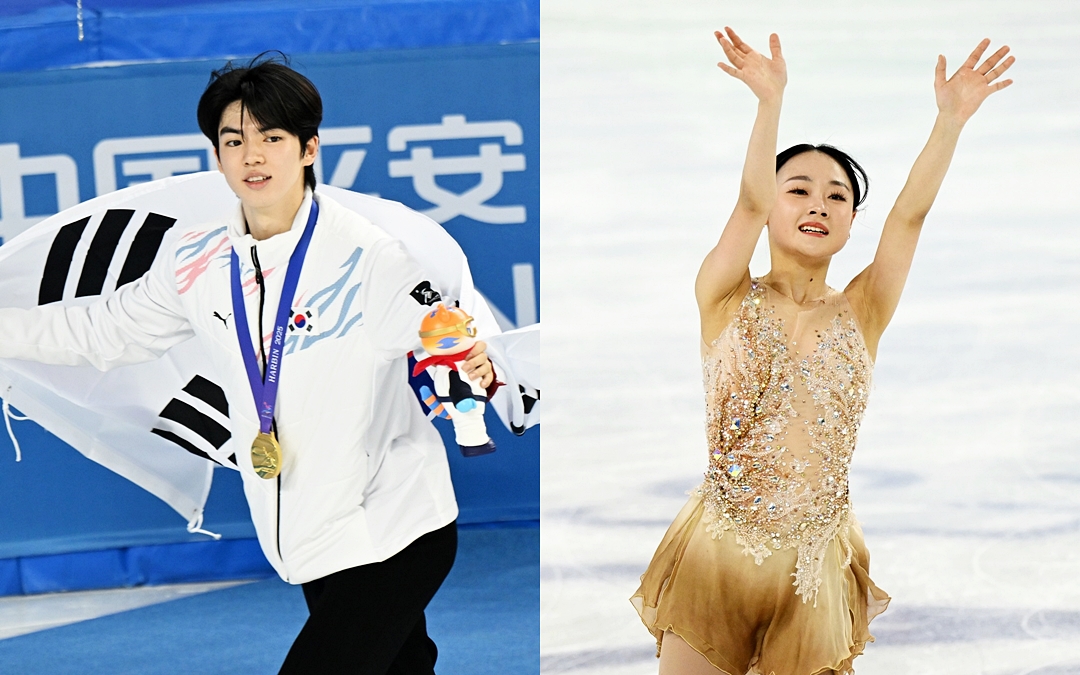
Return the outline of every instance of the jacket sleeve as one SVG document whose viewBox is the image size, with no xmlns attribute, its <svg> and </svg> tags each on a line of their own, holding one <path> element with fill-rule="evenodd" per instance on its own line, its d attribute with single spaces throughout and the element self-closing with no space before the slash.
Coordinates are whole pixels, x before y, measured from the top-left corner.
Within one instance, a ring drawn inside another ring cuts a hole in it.
<svg viewBox="0 0 1080 675">
<path fill-rule="evenodd" d="M 169 249 L 164 247 L 148 272 L 139 280 L 125 285 L 110 295 L 85 306 L 64 306 L 59 302 L 28 309 L 0 308 L 0 358 L 12 358 L 58 365 L 90 365 L 101 370 L 153 360 L 175 345 L 194 335 L 177 291 Z"/>
<path fill-rule="evenodd" d="M 367 251 L 370 258 L 366 267 L 362 288 L 364 297 L 364 320 L 375 348 L 392 358 L 420 348 L 419 331 L 422 318 L 442 298 L 416 262 L 399 241 L 385 238 Z"/>
</svg>

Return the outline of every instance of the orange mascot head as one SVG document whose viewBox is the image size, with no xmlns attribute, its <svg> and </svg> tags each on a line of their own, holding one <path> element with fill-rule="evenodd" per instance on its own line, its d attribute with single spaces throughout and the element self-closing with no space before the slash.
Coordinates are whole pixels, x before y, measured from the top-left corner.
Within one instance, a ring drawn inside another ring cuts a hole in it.
<svg viewBox="0 0 1080 675">
<path fill-rule="evenodd" d="M 430 355 L 454 354 L 468 351 L 475 344 L 476 330 L 472 324 L 473 318 L 457 307 L 448 308 L 440 303 L 422 319 L 419 336 L 423 347 Z"/>
</svg>

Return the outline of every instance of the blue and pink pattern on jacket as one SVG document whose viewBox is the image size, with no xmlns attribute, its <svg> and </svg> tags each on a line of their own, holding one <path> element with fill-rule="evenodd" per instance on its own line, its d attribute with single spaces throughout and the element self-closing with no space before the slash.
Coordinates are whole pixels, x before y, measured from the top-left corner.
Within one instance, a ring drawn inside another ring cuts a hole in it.
<svg viewBox="0 0 1080 675">
<path fill-rule="evenodd" d="M 286 339 L 284 354 L 305 350 L 325 339 L 335 339 L 343 337 L 357 325 L 362 325 L 363 310 L 353 307 L 362 282 L 357 281 L 353 284 L 353 277 L 357 275 L 363 250 L 358 246 L 349 257 L 339 268 L 342 272 L 335 281 L 306 298 L 303 294 L 294 301 L 294 308 L 305 307 L 317 309 L 319 317 L 319 328 L 330 326 L 322 330 L 304 335 L 296 334 L 289 335 Z"/>
</svg>

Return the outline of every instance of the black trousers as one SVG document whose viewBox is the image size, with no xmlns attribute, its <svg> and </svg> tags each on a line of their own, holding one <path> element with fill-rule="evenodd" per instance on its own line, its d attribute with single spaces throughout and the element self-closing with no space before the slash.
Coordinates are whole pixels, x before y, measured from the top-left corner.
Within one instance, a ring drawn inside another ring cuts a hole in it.
<svg viewBox="0 0 1080 675">
<path fill-rule="evenodd" d="M 302 585 L 310 616 L 291 648 L 280 671 L 280 675 L 433 675 L 437 652 L 436 644 L 427 636 L 424 610 L 450 571 L 456 554 L 457 542 L 456 521 L 438 530 L 423 535 L 399 553 L 384 561 L 347 569 Z"/>
</svg>

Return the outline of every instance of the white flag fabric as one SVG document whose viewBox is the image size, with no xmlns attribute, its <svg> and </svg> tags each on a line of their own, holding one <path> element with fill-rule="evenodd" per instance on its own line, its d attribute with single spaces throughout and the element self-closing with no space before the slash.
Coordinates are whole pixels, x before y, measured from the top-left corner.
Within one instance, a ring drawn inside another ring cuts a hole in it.
<svg viewBox="0 0 1080 675">
<path fill-rule="evenodd" d="M 506 385 L 506 399 L 496 398 L 496 411 L 506 427 L 519 434 L 540 422 L 540 324 L 534 324 L 486 338 L 488 356 L 493 362 L 504 367 L 497 372 Z"/>
<path fill-rule="evenodd" d="M 151 362 L 101 372 L 90 367 L 53 366 L 0 358 L 0 399 L 18 409 L 90 459 L 131 480 L 167 503 L 188 521 L 189 531 L 199 527 L 212 480 L 213 462 L 232 454 L 225 392 L 216 384 L 197 340 L 187 340 Z M 236 207 L 237 200 L 220 173 L 215 171 L 173 177 L 130 187 L 98 197 L 51 216 L 0 247 L 0 306 L 26 308 L 57 302 L 69 305 L 89 304 L 144 275 L 168 233 L 217 219 Z M 459 246 L 438 223 L 400 204 L 321 184 L 316 189 L 398 238 L 429 276 L 431 284 L 473 316 L 482 339 L 497 339 L 500 331 L 492 312 L 473 285 L 468 263 Z M 493 349 L 491 357 L 501 378 L 515 385 L 502 388 L 491 402 L 506 425 L 521 428 L 538 422 L 538 416 L 524 417 L 522 395 L 533 388 L 529 375 L 515 376 L 513 358 L 535 365 L 538 390 L 539 329 L 536 325 L 535 354 L 519 347 L 514 339 Z M 518 388 L 519 379 L 530 388 Z"/>
</svg>

